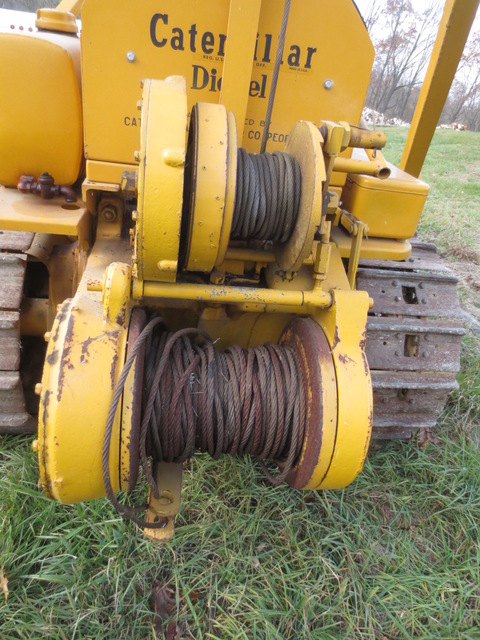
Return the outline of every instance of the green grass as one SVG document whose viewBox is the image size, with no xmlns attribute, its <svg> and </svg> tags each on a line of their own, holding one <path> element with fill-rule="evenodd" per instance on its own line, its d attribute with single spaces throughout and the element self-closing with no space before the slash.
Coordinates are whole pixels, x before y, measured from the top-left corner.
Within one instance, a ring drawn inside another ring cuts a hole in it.
<svg viewBox="0 0 480 640">
<path fill-rule="evenodd" d="M 423 448 L 395 443 L 371 455 L 360 478 L 345 491 L 303 494 L 286 488 L 272 489 L 261 482 L 261 474 L 251 461 L 196 459 L 185 474 L 184 503 L 173 543 L 158 548 L 118 518 L 106 501 L 65 507 L 46 500 L 36 487 L 36 463 L 27 439 L 4 438 L 1 487 L 3 523 L 1 562 L 9 578 L 10 599 L 0 607 L 1 638 L 153 638 L 148 594 L 155 579 L 166 580 L 185 594 L 197 591 L 194 603 L 184 597 L 173 617 L 188 630 L 187 638 L 476 638 L 480 612 L 480 550 L 477 525 L 480 512 L 480 470 L 477 450 L 455 424 L 458 415 L 452 407 L 441 431 L 442 445 Z M 446 437 L 447 425 L 455 428 L 458 438 Z"/>
<path fill-rule="evenodd" d="M 466 336 L 459 389 L 444 412 L 437 433 L 440 443 L 421 448 L 414 444 L 394 443 L 370 454 L 362 474 L 346 490 L 302 493 L 283 487 L 275 489 L 265 485 L 260 471 L 252 460 L 223 458 L 218 463 L 200 455 L 187 466 L 184 476 L 183 504 L 173 542 L 160 547 L 150 542 L 132 525 L 122 521 L 105 500 L 66 507 L 48 500 L 37 487 L 38 466 L 30 447 L 32 438 L 0 437 L 0 565 L 8 579 L 9 597 L 6 601 L 0 589 L 0 640 L 155 638 L 149 594 L 155 581 L 167 581 L 178 593 L 178 603 L 171 616 L 183 629 L 185 638 L 224 639 L 411 639 L 480 639 L 480 459 L 479 438 L 480 410 L 480 347 L 475 337 Z M 421 236 L 436 240 L 447 250 L 450 234 L 457 233 L 459 246 L 472 251 L 475 224 L 463 228 L 454 217 L 453 208 L 474 221 L 478 213 L 473 176 L 480 168 L 474 134 L 440 132 L 436 137 L 423 174 L 443 195 L 433 196 L 421 225 Z M 398 156 L 403 130 L 389 131 L 388 157 Z M 451 201 L 449 189 L 461 174 L 466 178 L 465 186 Z M 471 253 L 455 254 L 455 265 L 461 261 L 477 268 Z M 471 167 L 466 174 L 459 166 Z"/>
</svg>

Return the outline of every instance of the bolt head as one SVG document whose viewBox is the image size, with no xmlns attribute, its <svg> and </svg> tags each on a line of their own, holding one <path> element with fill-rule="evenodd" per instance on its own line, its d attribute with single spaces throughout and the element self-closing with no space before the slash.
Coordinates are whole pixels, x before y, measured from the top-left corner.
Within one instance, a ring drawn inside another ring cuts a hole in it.
<svg viewBox="0 0 480 640">
<path fill-rule="evenodd" d="M 127 61 L 133 63 L 136 59 L 136 55 L 133 51 L 129 51 L 126 53 L 126 57 Z"/>
<path fill-rule="evenodd" d="M 113 207 L 107 206 L 102 210 L 103 218 L 108 222 L 114 222 L 117 217 L 117 213 L 116 211 Z"/>
<path fill-rule="evenodd" d="M 334 85 L 334 81 L 331 79 L 326 79 L 323 84 L 323 85 L 326 90 L 330 90 L 332 89 Z"/>
</svg>

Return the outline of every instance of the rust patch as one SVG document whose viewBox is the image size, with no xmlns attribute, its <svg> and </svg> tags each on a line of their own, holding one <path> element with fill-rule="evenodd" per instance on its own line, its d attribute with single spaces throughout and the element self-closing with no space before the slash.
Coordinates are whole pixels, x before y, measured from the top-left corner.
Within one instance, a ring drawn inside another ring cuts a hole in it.
<svg viewBox="0 0 480 640">
<path fill-rule="evenodd" d="M 59 352 L 56 348 L 47 358 L 47 363 L 50 365 L 54 365 L 57 363 L 59 356 Z"/>
<path fill-rule="evenodd" d="M 43 410 L 42 414 L 41 419 L 43 430 L 43 439 L 44 445 L 41 450 L 39 458 L 39 462 L 43 469 L 43 473 L 46 483 L 42 483 L 43 490 L 48 497 L 53 498 L 50 489 L 51 484 L 51 480 L 48 475 L 47 470 L 47 452 L 45 442 L 46 444 L 46 427 L 48 415 L 48 407 L 50 399 L 51 391 L 47 390 L 44 395 L 43 400 Z"/>
<path fill-rule="evenodd" d="M 355 361 L 346 354 L 339 354 L 338 357 L 339 361 L 346 365 L 347 364 L 352 363 Z"/>
<path fill-rule="evenodd" d="M 365 328 L 362 334 L 362 337 L 360 341 L 359 345 L 363 352 L 364 351 L 365 351 L 367 339 L 367 335 L 366 328 Z"/>
<path fill-rule="evenodd" d="M 59 332 L 61 327 L 63 323 L 66 319 L 68 314 L 67 305 L 65 301 L 61 306 L 60 310 L 57 314 L 56 318 L 58 322 L 56 331 L 52 338 L 53 342 L 57 341 L 59 337 Z"/>
<path fill-rule="evenodd" d="M 62 394 L 63 389 L 63 385 L 65 374 L 65 369 L 67 368 L 71 370 L 73 367 L 69 359 L 69 356 L 71 348 L 70 346 L 64 348 L 59 372 L 57 388 L 57 401 L 60 402 Z"/>
<path fill-rule="evenodd" d="M 339 337 L 338 332 L 338 326 L 336 326 L 335 329 L 334 340 L 331 348 L 332 350 L 332 351 L 340 344 L 341 340 Z"/>
<path fill-rule="evenodd" d="M 118 360 L 118 353 L 115 353 L 111 363 L 110 374 L 111 382 L 111 386 L 112 390 L 114 389 L 115 385 L 115 373 Z"/>
<path fill-rule="evenodd" d="M 71 368 L 71 364 L 69 360 L 69 357 L 73 335 L 74 327 L 74 317 L 71 313 L 68 320 L 68 324 L 63 347 L 58 378 L 57 401 L 60 402 L 63 389 L 63 385 L 65 374 L 65 368 Z M 61 322 L 66 319 L 67 315 L 66 313 Z"/>
<path fill-rule="evenodd" d="M 123 326 L 125 322 L 125 320 L 126 310 L 124 306 L 119 312 L 115 320 L 115 322 L 119 325 Z"/>
<path fill-rule="evenodd" d="M 365 351 L 362 350 L 362 356 L 364 367 L 365 373 L 367 377 L 370 377 L 370 371 L 367 358 L 366 356 Z"/>
<path fill-rule="evenodd" d="M 88 357 L 90 356 L 89 351 L 89 347 L 92 342 L 98 339 L 98 336 L 94 338 L 92 337 L 87 338 L 84 342 L 83 341 L 81 352 L 81 361 L 82 363 L 86 362 Z"/>
</svg>

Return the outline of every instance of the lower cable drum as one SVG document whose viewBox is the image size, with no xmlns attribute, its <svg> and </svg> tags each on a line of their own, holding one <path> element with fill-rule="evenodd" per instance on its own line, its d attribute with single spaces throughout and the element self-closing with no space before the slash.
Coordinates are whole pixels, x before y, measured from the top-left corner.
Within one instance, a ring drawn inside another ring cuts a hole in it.
<svg viewBox="0 0 480 640">
<path fill-rule="evenodd" d="M 216 350 L 210 336 L 195 327 L 172 333 L 166 331 L 163 320 L 157 316 L 146 325 L 130 353 L 116 388 L 107 421 L 102 458 L 103 476 L 107 495 L 120 513 L 144 527 L 148 524 L 139 519 L 132 508 L 118 503 L 112 489 L 109 469 L 110 441 L 116 412 L 128 373 L 140 352 L 145 351 L 143 378 L 142 418 L 140 427 L 138 456 L 147 480 L 155 495 L 158 491 L 148 461 L 182 462 L 192 457 L 196 450 L 207 452 L 216 460 L 222 454 L 242 455 L 251 454 L 259 460 L 266 476 L 272 484 L 278 485 L 285 480 L 297 461 L 302 450 L 305 431 L 306 413 L 304 382 L 293 348 L 270 343 L 247 349 L 234 345 L 222 353 Z M 265 460 L 276 462 L 281 470 L 275 476 L 266 468 Z"/>
</svg>

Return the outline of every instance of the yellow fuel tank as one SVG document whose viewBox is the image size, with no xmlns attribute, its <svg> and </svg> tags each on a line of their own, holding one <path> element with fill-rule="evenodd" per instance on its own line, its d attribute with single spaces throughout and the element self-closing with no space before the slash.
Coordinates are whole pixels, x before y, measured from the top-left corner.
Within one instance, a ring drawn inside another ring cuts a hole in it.
<svg viewBox="0 0 480 640">
<path fill-rule="evenodd" d="M 31 175 L 37 178 L 43 172 L 49 172 L 57 184 L 73 184 L 79 175 L 83 154 L 82 110 L 80 82 L 80 39 L 75 35 L 46 32 L 9 30 L 0 32 L 0 147 L 0 183 L 6 186 L 16 186 L 21 175 Z"/>
</svg>

